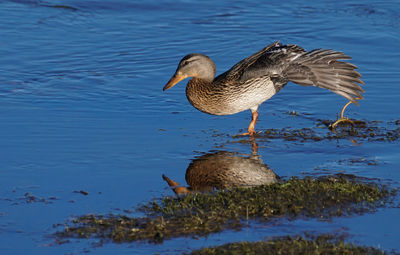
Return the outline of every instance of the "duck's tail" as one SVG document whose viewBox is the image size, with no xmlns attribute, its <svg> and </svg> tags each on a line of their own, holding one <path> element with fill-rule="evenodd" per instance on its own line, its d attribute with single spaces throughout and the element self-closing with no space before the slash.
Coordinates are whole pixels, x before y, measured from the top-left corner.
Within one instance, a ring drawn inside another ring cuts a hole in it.
<svg viewBox="0 0 400 255">
<path fill-rule="evenodd" d="M 339 61 L 339 60 L 350 59 L 350 57 L 341 52 L 337 52 L 332 50 L 327 50 L 317 49 L 309 52 L 299 53 L 299 55 L 292 60 L 291 63 L 286 70 L 286 77 L 291 81 L 298 84 L 306 86 L 315 86 L 327 89 L 350 100 L 354 103 L 358 105 L 357 100 L 364 97 L 360 94 L 365 91 L 359 86 L 364 83 L 361 79 L 361 74 L 356 71 L 357 67 L 351 63 Z"/>
</svg>

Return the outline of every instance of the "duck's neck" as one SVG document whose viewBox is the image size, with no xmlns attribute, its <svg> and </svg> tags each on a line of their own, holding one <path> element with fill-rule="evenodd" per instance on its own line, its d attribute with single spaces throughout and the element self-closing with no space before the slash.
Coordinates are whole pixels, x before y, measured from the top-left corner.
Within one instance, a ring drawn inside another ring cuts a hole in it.
<svg viewBox="0 0 400 255">
<path fill-rule="evenodd" d="M 213 109 L 211 109 L 212 102 L 215 98 L 212 87 L 213 87 L 213 82 L 208 80 L 197 78 L 193 78 L 187 83 L 186 90 L 186 95 L 189 102 L 196 108 L 201 111 L 212 114 L 215 114 Z"/>
<path fill-rule="evenodd" d="M 208 66 L 208 69 L 202 69 L 198 70 L 196 77 L 192 79 L 198 79 L 204 81 L 202 82 L 206 82 L 211 83 L 214 79 L 216 72 L 215 65 L 212 65 Z"/>
</svg>

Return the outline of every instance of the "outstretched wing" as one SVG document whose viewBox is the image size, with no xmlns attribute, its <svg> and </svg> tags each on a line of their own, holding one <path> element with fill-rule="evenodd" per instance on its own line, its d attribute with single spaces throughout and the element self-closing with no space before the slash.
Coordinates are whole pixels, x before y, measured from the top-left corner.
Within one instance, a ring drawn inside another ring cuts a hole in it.
<svg viewBox="0 0 400 255">
<path fill-rule="evenodd" d="M 363 82 L 360 74 L 356 71 L 357 67 L 351 63 L 339 61 L 340 60 L 352 59 L 343 53 L 330 50 L 326 50 L 318 49 L 307 52 L 302 48 L 296 45 L 283 45 L 276 41 L 253 55 L 241 61 L 235 65 L 229 70 L 216 78 L 217 81 L 223 81 L 227 84 L 242 84 L 250 82 L 261 77 L 268 76 L 273 81 L 277 91 L 289 81 L 305 86 L 315 86 L 329 90 L 348 99 L 357 104 L 357 99 L 363 98 L 361 94 L 364 90 L 360 86 Z"/>
<path fill-rule="evenodd" d="M 361 79 L 361 74 L 356 71 L 357 67 L 351 63 L 339 61 L 340 60 L 352 59 L 342 52 L 338 52 L 331 50 L 316 49 L 306 53 L 301 54 L 298 58 L 291 62 L 287 68 L 283 73 L 290 81 L 305 86 L 314 86 L 327 89 L 352 101 L 353 103 L 358 104 L 356 100 L 364 97 L 360 94 L 365 91 L 359 86 L 364 83 Z"/>
</svg>

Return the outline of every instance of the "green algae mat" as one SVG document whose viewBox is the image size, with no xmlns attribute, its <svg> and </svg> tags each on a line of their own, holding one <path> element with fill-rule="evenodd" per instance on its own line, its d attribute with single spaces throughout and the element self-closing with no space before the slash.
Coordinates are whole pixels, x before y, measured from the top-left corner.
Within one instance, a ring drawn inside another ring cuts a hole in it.
<svg viewBox="0 0 400 255">
<path fill-rule="evenodd" d="M 390 121 L 385 124 L 381 121 L 373 121 L 353 120 L 350 122 L 346 122 L 342 123 L 337 127 L 333 129 L 331 128 L 332 120 L 317 120 L 315 126 L 310 128 L 295 129 L 290 127 L 278 129 L 267 129 L 257 133 L 256 137 L 259 139 L 273 140 L 274 139 L 281 139 L 287 141 L 303 141 L 316 142 L 330 140 L 353 139 L 360 141 L 377 142 L 394 142 L 400 138 L 400 120 L 396 120 Z M 234 136 L 234 138 L 242 138 L 242 136 Z"/>
<path fill-rule="evenodd" d="M 392 254 L 398 254 L 393 251 L 391 252 L 387 252 L 373 247 L 359 246 L 349 243 L 345 243 L 342 238 L 329 235 L 321 235 L 316 237 L 306 238 L 299 236 L 287 236 L 275 238 L 266 241 L 252 242 L 242 242 L 230 243 L 214 247 L 204 248 L 200 250 L 196 250 L 189 254 L 194 255 L 211 255 L 216 254 L 225 255 L 239 255 L 244 254 L 248 255 L 269 254 L 327 254 L 332 255 L 355 254 L 375 255 Z"/>
<path fill-rule="evenodd" d="M 261 222 L 283 217 L 294 219 L 301 217 L 323 219 L 372 212 L 392 201 L 396 193 L 395 190 L 352 175 L 339 174 L 315 178 L 307 177 L 302 179 L 293 177 L 288 180 L 273 184 L 253 187 L 244 187 L 208 193 L 199 193 L 176 197 L 168 197 L 157 199 L 139 206 L 138 210 L 144 213 L 144 217 L 130 217 L 123 215 L 84 215 L 66 223 L 64 229 L 56 233 L 57 238 L 87 238 L 92 237 L 115 242 L 129 242 L 142 240 L 152 242 L 161 242 L 166 239 L 185 236 L 198 237 L 230 229 L 240 229 L 248 224 L 249 220 Z"/>
</svg>

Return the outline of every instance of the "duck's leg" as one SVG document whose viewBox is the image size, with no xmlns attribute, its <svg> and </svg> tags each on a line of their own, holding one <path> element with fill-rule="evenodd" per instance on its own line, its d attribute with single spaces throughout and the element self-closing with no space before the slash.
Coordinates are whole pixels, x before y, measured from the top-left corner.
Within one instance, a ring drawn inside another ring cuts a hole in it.
<svg viewBox="0 0 400 255">
<path fill-rule="evenodd" d="M 341 114 L 340 118 L 329 126 L 330 129 L 335 129 L 339 123 L 344 122 L 348 122 L 352 125 L 354 125 L 353 120 L 352 122 L 349 118 L 345 117 L 344 116 L 344 112 L 347 107 L 353 102 L 351 101 L 350 101 L 342 108 L 341 113 Z M 357 97 L 356 99 L 358 99 Z"/>
<path fill-rule="evenodd" d="M 256 134 L 255 127 L 256 123 L 258 119 L 258 111 L 256 110 L 257 111 L 252 111 L 252 120 L 249 125 L 248 130 L 248 134 L 251 136 L 255 134 Z"/>
<path fill-rule="evenodd" d="M 250 123 L 248 128 L 248 132 L 240 134 L 239 136 L 252 136 L 256 134 L 255 127 L 256 123 L 258 119 L 258 113 L 257 109 L 253 110 L 254 109 L 251 109 L 252 115 L 252 119 Z"/>
</svg>

